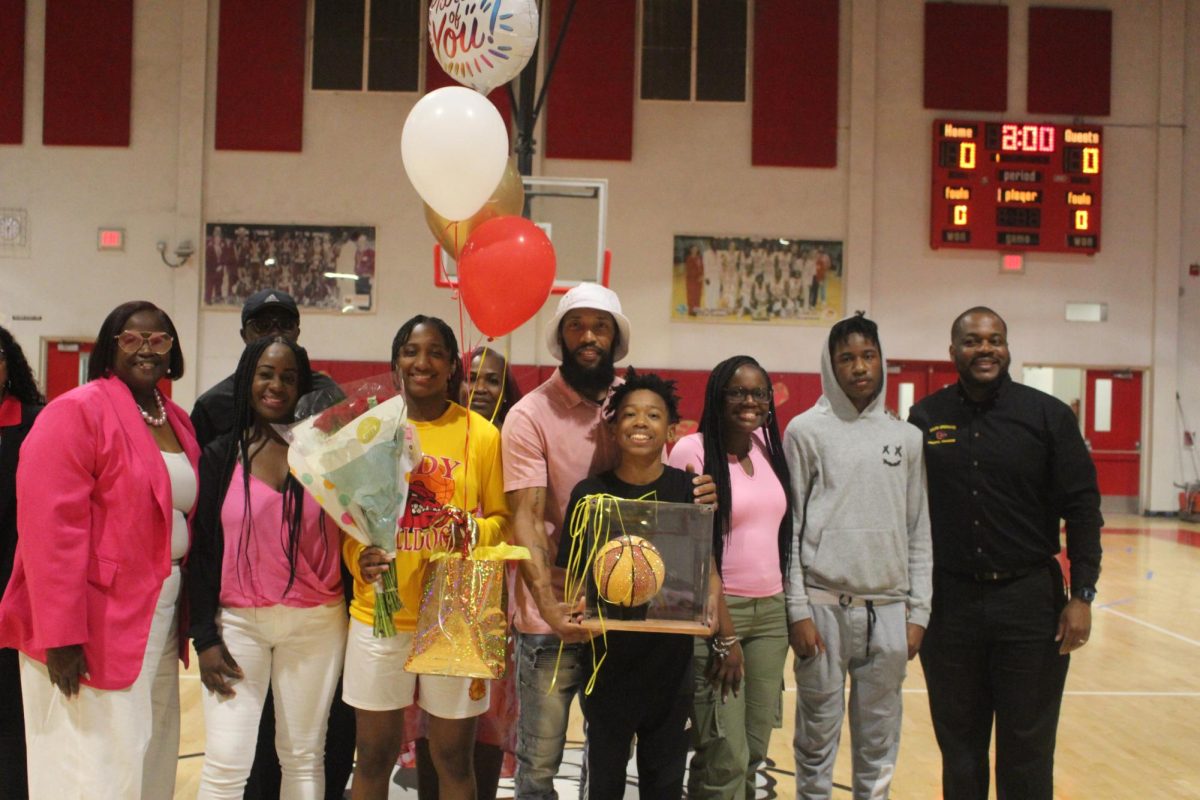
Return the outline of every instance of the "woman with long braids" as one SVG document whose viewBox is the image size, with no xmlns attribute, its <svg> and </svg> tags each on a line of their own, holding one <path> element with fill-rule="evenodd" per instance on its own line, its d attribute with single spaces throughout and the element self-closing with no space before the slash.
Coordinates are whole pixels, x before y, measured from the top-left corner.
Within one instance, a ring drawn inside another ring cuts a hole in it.
<svg viewBox="0 0 1200 800">
<path fill-rule="evenodd" d="M 0 326 L 0 595 L 2 595 L 11 575 L 17 540 L 16 476 L 19 450 L 37 415 L 45 404 L 23 352 L 9 331 Z M 6 777 L 0 787 L 0 799 L 5 800 L 28 797 L 25 735 L 17 650 L 2 648 L 0 652 L 0 774 Z"/>
<path fill-rule="evenodd" d="M 776 419 L 770 375 L 750 356 L 736 356 L 719 363 L 709 376 L 699 431 L 680 440 L 669 456 L 670 465 L 712 475 L 718 491 L 712 549 L 723 583 L 729 614 L 712 640 L 696 640 L 692 731 L 695 753 L 690 764 L 689 798 L 754 798 L 755 773 L 766 756 L 771 730 L 780 710 L 782 672 L 788 648 L 788 631 L 783 590 L 791 546 L 790 482 Z"/>
<path fill-rule="evenodd" d="M 341 585 L 339 531 L 287 469 L 287 444 L 273 425 L 292 422 L 297 399 L 312 388 L 312 372 L 305 349 L 283 337 L 267 337 L 248 344 L 235 373 L 233 429 L 206 447 L 201 460 L 199 509 L 190 567 L 191 633 L 199 659 L 206 726 L 206 753 L 198 798 L 242 798 L 254 757 L 260 718 L 268 685 L 275 695 L 276 747 L 281 768 L 283 800 L 319 800 L 325 797 L 324 748 L 329 710 L 342 666 L 347 619 Z"/>
</svg>

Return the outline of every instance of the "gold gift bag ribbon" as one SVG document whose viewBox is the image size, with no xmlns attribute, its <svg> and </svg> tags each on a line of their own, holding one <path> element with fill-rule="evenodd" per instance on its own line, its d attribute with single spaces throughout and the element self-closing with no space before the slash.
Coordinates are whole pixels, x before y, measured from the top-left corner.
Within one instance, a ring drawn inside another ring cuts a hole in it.
<svg viewBox="0 0 1200 800">
<path fill-rule="evenodd" d="M 497 679 L 504 677 L 506 667 L 507 629 L 505 561 L 530 558 L 526 548 L 503 544 L 471 548 L 468 541 L 460 548 L 433 553 L 427 567 L 412 650 L 404 668 L 410 672 L 474 678 Z M 455 508 L 455 517 L 464 516 Z"/>
</svg>

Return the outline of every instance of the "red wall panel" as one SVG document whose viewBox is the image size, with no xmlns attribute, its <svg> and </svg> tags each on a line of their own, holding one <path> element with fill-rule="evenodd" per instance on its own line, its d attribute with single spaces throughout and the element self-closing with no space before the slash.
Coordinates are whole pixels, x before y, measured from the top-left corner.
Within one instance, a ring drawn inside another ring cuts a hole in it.
<svg viewBox="0 0 1200 800">
<path fill-rule="evenodd" d="M 104 146 L 127 147 L 130 143 L 132 82 L 133 0 L 109 0 L 103 3 L 82 3 L 77 0 L 47 0 L 45 24 L 43 143 L 49 145 Z"/>
<path fill-rule="evenodd" d="M 1027 110 L 1031 113 L 1107 116 L 1110 112 L 1112 41 L 1112 10 L 1102 10 L 1048 7 L 1031 7 L 1029 11 L 1029 30 Z"/>
<path fill-rule="evenodd" d="M 953 3 L 926 3 L 925 8 L 924 66 L 924 108 L 990 111 L 1005 111 L 1007 106 L 1008 10 L 1006 6 Z"/>
<path fill-rule="evenodd" d="M 772 373 L 776 410 L 781 433 L 792 418 L 811 407 L 821 395 L 821 379 L 818 373 Z M 709 370 L 689 370 L 655 369 L 649 366 L 645 371 L 653 371 L 668 379 L 675 380 L 677 391 L 681 399 L 680 410 L 682 421 L 676 433 L 681 436 L 695 431 L 703 409 L 705 388 L 709 374 Z M 387 372 L 391 368 L 387 362 L 321 360 L 315 359 L 311 362 L 314 370 L 324 371 L 339 383 L 346 383 Z M 513 364 L 513 375 L 524 394 L 530 392 L 553 374 L 556 365 L 531 365 Z M 618 374 L 623 374 L 624 366 L 618 368 Z"/>
<path fill-rule="evenodd" d="M 837 167 L 839 0 L 757 0 L 755 5 L 754 34 L 752 163 L 757 166 Z"/>
<path fill-rule="evenodd" d="M 218 150 L 286 151 L 299 152 L 302 148 L 305 66 L 306 0 L 222 0 L 220 7 L 215 142 Z"/>
<path fill-rule="evenodd" d="M 20 144 L 23 140 L 25 5 L 25 0 L 0 0 L 0 71 L 0 144 Z"/>
<path fill-rule="evenodd" d="M 632 159 L 636 39 L 636 0 L 578 0 L 550 84 L 545 106 L 546 128 L 545 156 L 555 158 L 628 161 Z M 564 23 L 568 2 L 559 1 L 550 3 L 549 33 L 541 42 L 541 57 L 548 60 Z"/>
</svg>

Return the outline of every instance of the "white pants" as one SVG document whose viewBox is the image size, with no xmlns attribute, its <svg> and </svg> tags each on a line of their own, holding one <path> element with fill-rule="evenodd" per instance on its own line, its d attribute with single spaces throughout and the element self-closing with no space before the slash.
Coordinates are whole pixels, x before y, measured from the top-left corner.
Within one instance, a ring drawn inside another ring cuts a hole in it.
<svg viewBox="0 0 1200 800">
<path fill-rule="evenodd" d="M 241 798 L 253 764 L 260 720 L 268 686 L 273 687 L 276 722 L 276 748 L 282 772 L 281 797 L 285 800 L 321 800 L 325 795 L 324 750 L 329 711 L 343 663 L 347 620 L 344 602 L 310 608 L 296 608 L 279 605 L 262 608 L 222 608 L 219 617 L 222 638 L 233 659 L 243 671 L 244 679 L 233 684 L 236 695 L 228 699 L 208 690 L 202 691 L 206 730 L 206 752 L 198 798 L 204 800 Z"/>
<path fill-rule="evenodd" d="M 81 685 L 79 695 L 69 700 L 50 681 L 46 666 L 22 654 L 20 660 L 28 754 L 30 800 L 171 800 L 174 792 L 179 742 L 179 712 L 177 626 L 176 611 L 180 585 L 179 566 L 175 566 L 163 584 L 156 607 L 141 671 L 132 686 L 121 690 L 101 690 Z"/>
</svg>

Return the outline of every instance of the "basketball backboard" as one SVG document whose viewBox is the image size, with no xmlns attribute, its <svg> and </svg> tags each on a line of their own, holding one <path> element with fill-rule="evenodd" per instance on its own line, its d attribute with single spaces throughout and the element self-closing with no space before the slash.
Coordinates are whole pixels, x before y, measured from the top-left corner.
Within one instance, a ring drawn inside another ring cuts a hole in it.
<svg viewBox="0 0 1200 800">
<path fill-rule="evenodd" d="M 554 247 L 557 265 L 552 293 L 562 293 L 583 282 L 597 282 L 608 286 L 611 255 L 606 249 L 607 180 L 595 178 L 560 178 L 536 176 L 524 176 L 523 181 L 529 218 L 546 232 Z M 457 287 L 457 264 L 439 245 L 434 245 L 434 279 L 437 286 L 451 288 Z"/>
</svg>

